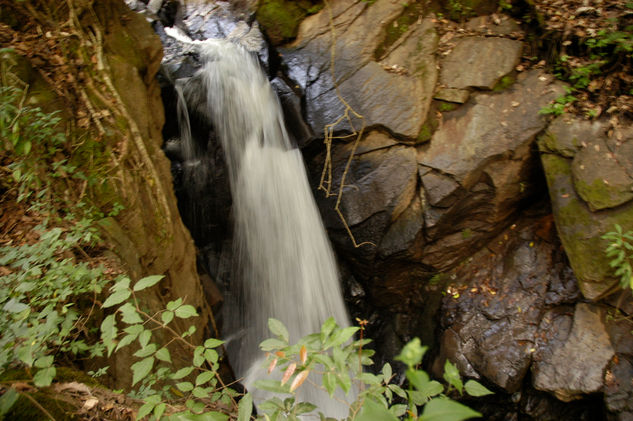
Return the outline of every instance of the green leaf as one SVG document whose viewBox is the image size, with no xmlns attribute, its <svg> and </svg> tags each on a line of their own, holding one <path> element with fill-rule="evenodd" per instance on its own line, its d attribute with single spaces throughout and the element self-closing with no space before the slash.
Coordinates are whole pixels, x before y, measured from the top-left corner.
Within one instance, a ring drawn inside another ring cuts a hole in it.
<svg viewBox="0 0 633 421">
<path fill-rule="evenodd" d="M 167 303 L 166 308 L 169 311 L 175 311 L 175 309 L 182 305 L 182 298 L 178 298 L 177 300 L 171 301 Z"/>
<path fill-rule="evenodd" d="M 164 324 L 166 325 L 170 323 L 173 320 L 174 316 L 174 312 L 172 311 L 166 311 L 161 314 L 161 318 Z"/>
<path fill-rule="evenodd" d="M 147 402 L 140 407 L 136 417 L 137 420 L 141 420 L 144 417 L 150 414 L 156 405 L 156 404 L 148 402 Z"/>
<path fill-rule="evenodd" d="M 185 367 L 180 369 L 175 373 L 170 376 L 171 379 L 178 380 L 183 378 L 189 375 L 194 369 L 194 367 L 189 366 L 191 367 Z"/>
<path fill-rule="evenodd" d="M 126 289 L 118 290 L 108 297 L 101 307 L 108 308 L 121 303 L 126 300 L 131 296 L 131 292 Z"/>
<path fill-rule="evenodd" d="M 149 356 L 155 353 L 157 349 L 157 345 L 153 343 L 151 344 L 146 345 L 148 346 L 143 347 L 134 353 L 133 355 L 140 358 L 144 358 Z"/>
<path fill-rule="evenodd" d="M 153 412 L 156 419 L 156 420 L 160 420 L 166 409 L 166 403 L 161 402 L 155 407 Z"/>
<path fill-rule="evenodd" d="M 323 386 L 324 386 L 331 398 L 333 396 L 334 392 L 336 389 L 336 379 L 334 375 L 330 372 L 326 372 L 322 377 Z"/>
<path fill-rule="evenodd" d="M 404 399 L 408 398 L 407 397 L 406 393 L 402 388 L 397 385 L 393 384 L 389 384 L 388 387 L 391 391 L 395 393 L 400 397 Z"/>
<path fill-rule="evenodd" d="M 311 403 L 307 402 L 299 402 L 295 407 L 294 413 L 297 415 L 305 414 L 310 412 L 316 409 L 318 407 L 317 406 Z"/>
<path fill-rule="evenodd" d="M 108 352 L 108 356 L 110 356 L 116 345 L 114 340 L 117 335 L 118 331 L 116 324 L 115 315 L 111 314 L 104 319 L 100 327 L 101 331 L 101 336 L 103 341 L 106 346 Z"/>
<path fill-rule="evenodd" d="M 282 322 L 278 320 L 273 318 L 268 318 L 268 326 L 271 332 L 287 343 L 289 340 L 289 335 L 286 327 Z"/>
<path fill-rule="evenodd" d="M 406 413 L 407 409 L 407 405 L 403 404 L 397 404 L 389 408 L 390 411 L 394 416 L 399 417 L 403 416 Z"/>
<path fill-rule="evenodd" d="M 394 415 L 381 404 L 371 399 L 366 399 L 363 404 L 361 409 L 358 415 L 355 419 L 355 421 L 398 421 L 398 418 Z"/>
<path fill-rule="evenodd" d="M 128 334 L 121 339 L 117 345 L 115 351 L 117 351 L 122 348 L 130 344 L 136 339 L 137 335 L 134 335 Z"/>
<path fill-rule="evenodd" d="M 194 387 L 192 383 L 188 382 L 179 382 L 181 383 L 177 383 L 176 386 L 180 391 L 184 392 L 188 392 L 192 390 L 193 390 Z"/>
<path fill-rule="evenodd" d="M 416 337 L 404 346 L 400 354 L 395 359 L 401 361 L 411 368 L 421 363 L 423 357 L 428 347 L 421 345 L 420 339 Z"/>
<path fill-rule="evenodd" d="M 320 338 L 322 343 L 325 343 L 326 340 L 331 333 L 337 326 L 337 324 L 334 318 L 330 316 L 324 323 L 321 328 Z"/>
<path fill-rule="evenodd" d="M 272 380 L 259 380 L 254 383 L 255 387 L 259 389 L 279 393 L 289 393 L 289 382 L 282 386 L 280 381 Z"/>
<path fill-rule="evenodd" d="M 143 323 L 143 321 L 137 312 L 136 308 L 132 304 L 128 302 L 119 308 L 119 310 L 122 314 L 122 321 L 128 324 L 138 324 Z"/>
<path fill-rule="evenodd" d="M 427 373 L 423 371 L 409 368 L 405 371 L 406 376 L 409 381 L 415 388 L 419 390 L 424 388 L 428 383 L 430 379 Z"/>
<path fill-rule="evenodd" d="M 353 326 L 352 327 L 348 327 L 336 332 L 326 343 L 326 347 L 332 346 L 333 347 L 337 347 L 342 344 L 349 340 L 360 328 Z"/>
<path fill-rule="evenodd" d="M 160 360 L 166 362 L 170 363 L 172 362 L 169 350 L 168 349 L 163 347 L 156 352 L 155 357 Z"/>
<path fill-rule="evenodd" d="M 342 388 L 346 395 L 348 393 L 351 388 L 351 380 L 349 375 L 347 372 L 343 371 L 344 372 L 337 372 L 336 375 L 336 380 L 338 385 Z"/>
<path fill-rule="evenodd" d="M 136 292 L 150 287 L 156 284 L 162 279 L 164 278 L 164 275 L 153 275 L 141 279 L 135 284 L 133 290 Z"/>
<path fill-rule="evenodd" d="M 481 414 L 459 403 L 446 398 L 437 398 L 432 400 L 424 406 L 424 409 L 419 421 L 459 421 L 476 417 L 481 417 Z"/>
<path fill-rule="evenodd" d="M 389 363 L 385 363 L 382 370 L 383 378 L 383 379 L 386 384 L 388 384 L 392 376 L 392 368 L 390 364 Z"/>
<path fill-rule="evenodd" d="M 424 387 L 416 391 L 412 392 L 412 398 L 417 405 L 423 405 L 433 397 L 438 395 L 444 392 L 444 386 L 440 383 L 434 380 L 427 383 Z"/>
<path fill-rule="evenodd" d="M 225 343 L 224 342 L 224 341 L 218 339 L 212 338 L 208 338 L 210 339 L 205 340 L 204 345 L 205 348 L 215 348 Z"/>
<path fill-rule="evenodd" d="M 253 403 L 252 396 L 249 392 L 243 396 L 239 402 L 238 407 L 238 421 L 249 421 L 252 413 L 253 407 Z"/>
<path fill-rule="evenodd" d="M 19 393 L 13 388 L 9 388 L 0 398 L 0 417 L 4 416 L 13 406 L 19 397 Z"/>
<path fill-rule="evenodd" d="M 52 366 L 54 361 L 54 356 L 50 355 L 51 356 L 46 356 L 38 358 L 34 363 L 34 366 L 38 368 L 46 368 Z"/>
<path fill-rule="evenodd" d="M 215 374 L 213 371 L 206 371 L 201 373 L 197 376 L 197 377 L 195 381 L 196 386 L 199 386 L 206 383 L 213 378 L 214 378 Z"/>
<path fill-rule="evenodd" d="M 33 378 L 33 383 L 34 381 L 35 386 L 40 387 L 40 388 L 50 386 L 56 374 L 56 367 L 49 367 L 47 368 L 41 369 L 37 372 Z"/>
<path fill-rule="evenodd" d="M 11 313 L 19 313 L 25 310 L 30 308 L 29 306 L 19 301 L 14 298 L 12 298 L 4 305 L 3 310 L 4 310 Z"/>
<path fill-rule="evenodd" d="M 172 421 L 229 421 L 229 416 L 225 414 L 214 411 L 210 412 L 206 412 L 202 414 L 192 414 L 188 413 L 182 414 L 176 414 L 170 415 L 169 420 Z M 203 404 L 200 405 L 204 408 Z"/>
<path fill-rule="evenodd" d="M 456 366 L 447 359 L 445 363 L 444 369 L 444 373 L 443 377 L 447 382 L 458 390 L 461 395 L 463 391 L 463 385 L 459 371 Z"/>
<path fill-rule="evenodd" d="M 276 338 L 269 338 L 260 343 L 260 349 L 264 351 L 270 351 L 278 349 L 284 348 L 288 345 L 287 342 L 281 340 Z"/>
<path fill-rule="evenodd" d="M 139 343 L 142 349 L 148 345 L 150 338 L 151 340 L 152 332 L 149 330 L 143 330 L 140 334 L 138 340 L 139 338 Z"/>
<path fill-rule="evenodd" d="M 131 366 L 133 373 L 133 381 L 132 385 L 134 385 L 147 376 L 150 372 L 153 366 L 155 361 L 154 357 L 148 357 L 136 363 Z"/>
<path fill-rule="evenodd" d="M 211 363 L 212 364 L 216 363 L 218 361 L 219 357 L 218 353 L 215 350 L 211 349 L 205 349 L 204 353 L 203 353 L 205 360 Z"/>
<path fill-rule="evenodd" d="M 203 399 L 208 397 L 208 393 L 205 388 L 198 387 L 194 387 L 194 388 L 192 391 L 193 396 L 194 396 L 200 399 Z"/>
<path fill-rule="evenodd" d="M 193 365 L 197 367 L 199 367 L 203 364 L 205 360 L 203 355 L 204 349 L 202 346 L 198 346 L 194 351 L 193 361 Z"/>
<path fill-rule="evenodd" d="M 479 397 L 489 395 L 494 393 L 482 385 L 478 382 L 474 380 L 468 380 L 464 386 L 466 392 L 471 396 L 475 397 Z"/>
<path fill-rule="evenodd" d="M 179 307 L 175 310 L 175 314 L 177 317 L 185 319 L 190 317 L 197 316 L 197 313 L 194 306 L 189 305 L 184 305 Z"/>
</svg>

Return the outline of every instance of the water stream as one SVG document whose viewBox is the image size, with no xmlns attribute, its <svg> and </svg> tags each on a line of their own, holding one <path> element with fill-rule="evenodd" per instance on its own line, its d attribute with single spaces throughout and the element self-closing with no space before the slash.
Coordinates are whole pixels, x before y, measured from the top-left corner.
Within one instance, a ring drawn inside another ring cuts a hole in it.
<svg viewBox="0 0 633 421">
<path fill-rule="evenodd" d="M 230 361 L 238 377 L 243 377 L 245 385 L 251 392 L 254 380 L 266 377 L 259 343 L 270 336 L 267 326 L 268 317 L 278 318 L 288 327 L 291 343 L 310 333 L 318 332 L 323 322 L 332 315 L 342 327 L 350 324 L 343 300 L 334 255 L 311 192 L 300 151 L 292 145 L 286 132 L 281 109 L 277 98 L 254 56 L 239 45 L 223 40 L 207 40 L 199 44 L 204 66 L 191 80 L 177 83 L 180 101 L 181 138 L 188 161 L 195 162 L 196 148 L 193 144 L 184 107 L 185 95 L 188 107 L 204 107 L 204 112 L 213 125 L 224 150 L 228 168 L 233 201 L 234 237 L 234 272 L 230 289 L 225 298 L 224 333 L 230 337 L 228 348 Z M 330 416 L 346 416 L 347 408 L 302 385 L 300 398 L 315 403 Z M 196 87 L 185 86 L 195 81 Z"/>
</svg>

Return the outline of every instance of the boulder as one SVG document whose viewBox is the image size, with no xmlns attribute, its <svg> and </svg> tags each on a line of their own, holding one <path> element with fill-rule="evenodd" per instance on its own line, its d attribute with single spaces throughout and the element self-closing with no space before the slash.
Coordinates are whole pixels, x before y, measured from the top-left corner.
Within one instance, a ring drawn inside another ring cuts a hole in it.
<svg viewBox="0 0 633 421">
<path fill-rule="evenodd" d="M 630 158 L 633 145 L 633 132 L 629 130 L 618 130 L 611 139 L 608 135 L 608 123 L 604 121 L 591 123 L 564 115 L 555 119 L 539 141 L 543 166 L 545 171 L 556 224 L 571 265 L 577 277 L 583 294 L 586 298 L 594 300 L 610 292 L 617 283 L 604 251 L 609 243 L 600 237 L 614 229 L 615 224 L 619 224 L 624 231 L 633 230 L 633 203 L 632 198 L 633 166 Z"/>
<path fill-rule="evenodd" d="M 524 73 L 511 88 L 499 93 L 482 93 L 474 95 L 469 103 L 455 110 L 444 114 L 441 124 L 431 139 L 430 144 L 417 147 L 421 182 L 426 205 L 424 211 L 428 245 L 424 251 L 423 262 L 440 270 L 444 270 L 470 255 L 473 246 L 480 246 L 503 227 L 516 211 L 519 202 L 534 193 L 535 171 L 535 160 L 531 152 L 531 146 L 537 136 L 546 126 L 546 120 L 538 114 L 538 110 L 562 92 L 562 86 L 552 82 L 551 77 L 537 71 Z"/>
<path fill-rule="evenodd" d="M 332 157 L 333 168 L 331 194 L 329 198 L 317 192 L 317 199 L 320 203 L 327 227 L 338 230 L 343 234 L 345 230 L 339 215 L 334 211 L 341 178 L 345 170 L 350 154 L 354 153 L 346 178 L 340 208 L 345 217 L 345 221 L 357 237 L 357 242 L 371 242 L 374 246 L 367 246 L 368 252 L 373 258 L 379 245 L 380 252 L 388 255 L 405 250 L 417 237 L 422 227 L 421 204 L 417 193 L 417 167 L 415 149 L 400 144 L 383 132 L 373 131 L 360 141 L 355 152 L 351 143 L 337 145 L 333 148 Z M 318 179 L 324 158 L 321 154 L 312 163 L 313 179 Z M 349 238 L 346 233 L 340 237 L 341 246 L 349 247 Z M 383 236 L 391 225 L 391 231 L 383 241 Z"/>
<path fill-rule="evenodd" d="M 538 218 L 525 218 L 513 225 L 491 241 L 487 247 L 474 254 L 468 262 L 446 276 L 450 280 L 442 306 L 440 352 L 433 365 L 435 375 L 441 375 L 444 360 L 448 359 L 457 364 L 461 372 L 470 377 L 482 378 L 511 393 L 521 390 L 535 352 L 540 320 L 547 307 L 552 305 L 564 307 L 579 296 L 572 272 L 566 268 L 563 253 L 559 250 L 550 215 Z"/>
<path fill-rule="evenodd" d="M 305 97 L 307 121 L 315 133 L 322 133 L 326 125 L 333 124 L 336 131 L 354 131 L 364 125 L 368 127 L 381 125 L 396 135 L 414 139 L 418 136 L 429 108 L 437 76 L 434 54 L 437 38 L 432 19 L 421 19 L 406 30 L 392 47 L 379 58 L 374 57 L 385 37 L 388 25 L 406 11 L 402 2 L 393 0 L 371 3 L 354 0 L 346 0 L 332 4 L 333 24 L 336 32 L 334 47 L 331 47 L 332 34 L 330 28 L 329 11 L 325 9 L 301 22 L 297 39 L 292 45 L 280 49 L 288 74 L 304 92 Z M 350 114 L 351 119 L 344 119 L 347 104 L 355 111 Z M 336 59 L 331 67 L 331 57 Z"/>
<path fill-rule="evenodd" d="M 532 367 L 534 388 L 554 393 L 559 400 L 570 401 L 583 394 L 597 393 L 603 389 L 604 378 L 607 366 L 614 354 L 614 350 L 607 332 L 604 320 L 605 313 L 602 308 L 591 304 L 580 303 L 576 305 L 570 332 L 562 328 L 549 317 L 544 317 L 541 323 L 541 330 L 544 334 L 538 344 L 538 349 L 534 357 L 535 361 Z"/>
<path fill-rule="evenodd" d="M 454 50 L 441 62 L 440 83 L 449 88 L 464 89 L 469 88 L 492 89 L 503 76 L 513 71 L 521 56 L 523 45 L 520 41 L 504 38 L 475 36 L 462 38 L 457 41 Z"/>
</svg>

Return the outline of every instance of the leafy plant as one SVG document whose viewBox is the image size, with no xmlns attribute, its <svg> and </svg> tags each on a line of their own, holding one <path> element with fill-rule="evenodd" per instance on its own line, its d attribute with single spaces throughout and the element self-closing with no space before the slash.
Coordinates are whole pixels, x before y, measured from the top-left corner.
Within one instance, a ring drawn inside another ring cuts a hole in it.
<svg viewBox="0 0 633 421">
<path fill-rule="evenodd" d="M 405 374 L 409 384 L 408 390 L 393 382 L 394 376 L 391 365 L 386 363 L 378 374 L 373 374 L 363 370 L 363 366 L 373 365 L 371 358 L 374 351 L 364 347 L 372 341 L 368 339 L 352 340 L 352 336 L 358 331 L 357 327 L 340 328 L 331 317 L 323 325 L 320 332 L 304 337 L 296 344 L 290 346 L 286 329 L 279 320 L 269 319 L 269 328 L 276 337 L 262 342 L 261 349 L 268 352 L 267 362 L 269 374 L 276 368 L 284 373 L 281 380 L 261 380 L 255 383 L 255 387 L 280 394 L 259 405 L 266 420 L 298 420 L 297 416 L 319 410 L 310 402 L 297 402 L 296 391 L 311 377 L 310 385 L 323 389 L 333 398 L 338 389 L 348 395 L 353 391 L 357 391 L 357 397 L 349 406 L 349 420 L 370 421 L 377 420 L 394 421 L 403 416 L 408 420 L 434 420 L 457 421 L 480 416 L 480 414 L 446 396 L 453 388 L 461 394 L 465 392 L 475 397 L 493 393 L 477 382 L 470 380 L 464 385 L 455 366 L 447 361 L 444 377 L 448 384 L 448 390 L 439 382 L 430 379 L 427 373 L 417 368 L 427 348 L 422 346 L 417 338 L 407 344 L 397 358 L 407 366 Z M 320 418 L 325 420 L 325 414 L 319 413 Z"/>
<path fill-rule="evenodd" d="M 154 419 L 159 420 L 168 410 L 170 419 L 196 419 L 197 415 L 212 420 L 228 420 L 228 415 L 216 409 L 219 404 L 226 408 L 236 408 L 235 398 L 238 394 L 235 390 L 224 385 L 218 373 L 220 356 L 217 349 L 224 341 L 212 338 L 208 339 L 201 345 L 196 345 L 185 339 L 195 333 L 195 326 L 191 325 L 188 330 L 180 334 L 170 326 L 175 319 L 188 319 L 197 316 L 197 310 L 192 306 L 184 303 L 182 298 L 168 302 L 165 309 L 155 314 L 148 314 L 143 309 L 136 294 L 155 285 L 162 279 L 162 274 L 141 279 L 132 286 L 129 278 L 123 277 L 111 287 L 109 296 L 103 304 L 103 309 L 114 309 L 103 321 L 100 328 L 102 340 L 108 356 L 134 344 L 138 345 L 138 350 L 132 354 L 139 359 L 131 367 L 133 378 L 132 384 L 139 388 L 130 395 L 144 401 L 137 415 L 139 419 L 152 414 Z M 161 335 L 171 335 L 171 341 L 177 341 L 190 351 L 191 364 L 177 369 L 173 366 L 171 354 L 167 346 L 161 346 L 158 340 L 154 341 L 157 332 Z"/>
<path fill-rule="evenodd" d="M 564 114 L 566 111 L 566 107 L 573 102 L 577 101 L 577 98 L 571 94 L 574 90 L 574 89 L 566 87 L 567 93 L 558 97 L 550 104 L 540 109 L 538 113 L 544 115 L 551 114 L 556 116 Z"/>
<path fill-rule="evenodd" d="M 623 232 L 622 227 L 615 223 L 615 230 L 605 234 L 601 237 L 610 242 L 605 251 L 607 257 L 611 259 L 609 264 L 614 269 L 614 273 L 620 280 L 620 286 L 623 288 L 629 288 L 633 289 L 633 231 Z"/>
<path fill-rule="evenodd" d="M 60 153 L 66 142 L 65 134 L 59 130 L 58 125 L 61 119 L 54 113 L 44 113 L 41 109 L 23 105 L 27 93 L 12 86 L 2 86 L 0 90 L 0 152 L 11 155 L 13 162 L 9 165 L 14 179 L 17 183 L 19 192 L 18 201 L 22 201 L 36 194 L 39 204 L 47 204 L 47 200 L 51 197 L 51 188 L 55 180 L 73 175 L 81 176 L 75 173 L 76 167 L 70 165 L 64 155 Z"/>
<path fill-rule="evenodd" d="M 34 384 L 39 387 L 49 386 L 55 375 L 54 355 L 60 352 L 80 353 L 85 352 L 95 355 L 99 353 L 99 347 L 89 345 L 81 335 L 81 331 L 89 316 L 81 314 L 75 303 L 83 296 L 99 294 L 107 281 L 100 267 L 91 267 L 85 263 L 78 263 L 71 257 L 67 257 L 84 244 L 85 239 L 95 235 L 90 228 L 78 224 L 73 231 L 64 231 L 60 228 L 46 229 L 40 225 L 37 229 L 40 234 L 39 242 L 13 247 L 0 247 L 0 263 L 9 273 L 0 278 L 0 333 L 0 374 L 12 367 L 26 367 L 29 372 L 36 369 L 33 379 Z"/>
</svg>

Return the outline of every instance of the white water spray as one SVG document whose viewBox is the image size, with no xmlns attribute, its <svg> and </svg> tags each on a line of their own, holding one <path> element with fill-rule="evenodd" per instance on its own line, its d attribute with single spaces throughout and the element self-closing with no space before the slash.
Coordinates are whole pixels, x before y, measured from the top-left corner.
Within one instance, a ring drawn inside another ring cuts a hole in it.
<svg viewBox="0 0 633 421">
<path fill-rule="evenodd" d="M 246 387 L 253 391 L 253 381 L 267 377 L 258 344 L 270 336 L 267 326 L 268 317 L 280 319 L 288 327 L 291 343 L 310 333 L 318 332 L 324 321 L 332 315 L 342 326 L 350 325 L 342 297 L 334 256 L 312 195 L 300 151 L 292 146 L 285 129 L 282 112 L 278 100 L 255 58 L 241 46 L 223 40 L 209 40 L 199 45 L 205 65 L 195 77 L 203 83 L 207 111 L 224 149 L 228 166 L 233 200 L 235 265 L 236 270 L 225 306 L 224 328 L 226 333 L 235 337 L 229 344 L 229 357 L 238 377 L 243 377 Z M 343 417 L 347 415 L 347 407 L 329 399 L 325 393 L 318 393 L 311 387 L 304 385 L 299 390 L 300 399 L 314 403 L 329 416 Z"/>
</svg>

